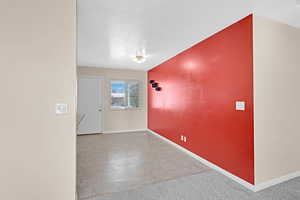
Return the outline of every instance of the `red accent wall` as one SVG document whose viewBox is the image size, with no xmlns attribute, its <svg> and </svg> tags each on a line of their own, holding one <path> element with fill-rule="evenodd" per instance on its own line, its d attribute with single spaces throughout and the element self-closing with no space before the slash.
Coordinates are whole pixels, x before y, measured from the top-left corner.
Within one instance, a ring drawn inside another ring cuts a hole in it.
<svg viewBox="0 0 300 200">
<path fill-rule="evenodd" d="M 148 128 L 178 144 L 200 156 L 250 183 L 254 184 L 254 171 L 253 104 L 253 44 L 252 15 L 245 18 L 183 52 L 154 68 L 148 72 L 148 79 L 157 81 L 162 89 L 161 91 L 155 91 L 148 83 Z M 246 111 L 235 111 L 235 101 L 246 101 Z M 185 143 L 180 140 L 181 135 L 187 136 L 187 142 Z"/>
</svg>

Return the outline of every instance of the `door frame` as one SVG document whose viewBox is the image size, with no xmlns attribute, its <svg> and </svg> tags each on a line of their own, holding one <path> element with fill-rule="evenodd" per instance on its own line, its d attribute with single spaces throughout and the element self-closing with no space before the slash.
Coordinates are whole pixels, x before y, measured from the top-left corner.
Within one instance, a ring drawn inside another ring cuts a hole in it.
<svg viewBox="0 0 300 200">
<path fill-rule="evenodd" d="M 101 107 L 102 111 L 100 113 L 100 124 L 101 128 L 100 132 L 103 133 L 104 131 L 104 101 L 103 103 L 104 97 L 104 88 L 105 90 L 104 84 L 105 84 L 104 80 L 104 76 L 80 75 L 79 74 L 77 81 L 77 85 L 79 85 L 79 80 L 82 79 L 95 79 L 99 80 L 100 84 L 100 88 L 101 88 L 100 92 L 99 96 L 100 94 Z M 77 89 L 77 100 L 76 115 L 77 117 L 78 107 L 78 97 L 79 95 L 78 90 L 78 86 Z M 78 135 L 93 135 L 91 134 L 79 134 L 78 129 L 78 127 L 76 127 L 77 136 Z"/>
</svg>

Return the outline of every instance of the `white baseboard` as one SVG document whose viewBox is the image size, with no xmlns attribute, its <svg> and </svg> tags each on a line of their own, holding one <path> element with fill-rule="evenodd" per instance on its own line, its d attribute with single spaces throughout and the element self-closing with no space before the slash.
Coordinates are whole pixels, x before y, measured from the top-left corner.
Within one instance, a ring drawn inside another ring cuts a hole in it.
<svg viewBox="0 0 300 200">
<path fill-rule="evenodd" d="M 186 153 L 192 157 L 198 160 L 205 165 L 215 170 L 231 179 L 245 187 L 250 190 L 254 192 L 258 192 L 259 191 L 275 185 L 292 179 L 300 176 L 300 172 L 292 173 L 282 177 L 277 178 L 255 185 L 253 185 L 242 179 L 225 170 L 218 166 L 210 162 L 199 156 L 184 148 L 164 137 L 153 131 L 149 129 L 147 131 L 158 137 L 171 144 L 180 150 Z"/>
<path fill-rule="evenodd" d="M 127 130 L 113 131 L 103 131 L 103 134 L 108 134 L 119 133 L 123 133 L 138 132 L 144 132 L 148 130 L 146 129 L 138 129 L 134 130 Z"/>
<path fill-rule="evenodd" d="M 221 173 L 235 181 L 247 188 L 253 191 L 254 191 L 255 187 L 255 186 L 236 176 L 214 164 L 197 155 L 182 147 L 175 143 L 160 135 L 149 129 L 148 130 L 149 132 L 164 140 L 169 143 L 173 145 L 180 150 L 186 153 L 192 157 L 198 160 L 205 165 Z"/>
<path fill-rule="evenodd" d="M 288 181 L 295 178 L 300 177 L 300 171 L 292 173 L 291 173 L 278 178 L 275 178 L 265 182 L 261 183 L 260 183 L 256 185 L 255 186 L 256 191 L 259 191 L 275 185 Z"/>
</svg>

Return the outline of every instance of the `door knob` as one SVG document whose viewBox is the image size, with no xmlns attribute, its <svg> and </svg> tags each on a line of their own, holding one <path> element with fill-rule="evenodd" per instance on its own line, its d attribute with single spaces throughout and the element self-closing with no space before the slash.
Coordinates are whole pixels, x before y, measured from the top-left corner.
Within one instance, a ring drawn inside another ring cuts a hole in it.
<svg viewBox="0 0 300 200">
<path fill-rule="evenodd" d="M 103 111 L 101 110 L 103 109 L 98 109 L 99 112 Z"/>
</svg>

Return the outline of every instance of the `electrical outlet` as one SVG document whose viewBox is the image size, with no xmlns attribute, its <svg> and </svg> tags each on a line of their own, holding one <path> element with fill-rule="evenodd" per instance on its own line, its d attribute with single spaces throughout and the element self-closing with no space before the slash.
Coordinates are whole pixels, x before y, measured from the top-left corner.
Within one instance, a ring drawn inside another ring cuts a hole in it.
<svg viewBox="0 0 300 200">
<path fill-rule="evenodd" d="M 245 102 L 243 101 L 236 101 L 236 110 L 243 111 L 245 110 Z"/>
<path fill-rule="evenodd" d="M 188 141 L 187 140 L 186 136 L 184 136 L 184 142 Z"/>
<path fill-rule="evenodd" d="M 182 134 L 181 136 L 181 141 L 185 140 L 184 139 L 184 136 Z"/>
</svg>

